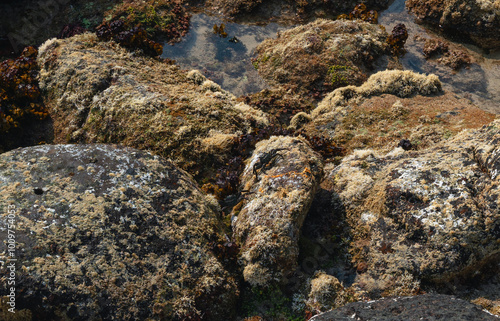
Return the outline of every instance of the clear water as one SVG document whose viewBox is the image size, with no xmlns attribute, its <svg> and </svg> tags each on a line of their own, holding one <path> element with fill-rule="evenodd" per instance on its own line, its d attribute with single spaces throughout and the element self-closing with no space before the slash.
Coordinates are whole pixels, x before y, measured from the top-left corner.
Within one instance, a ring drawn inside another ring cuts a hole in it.
<svg viewBox="0 0 500 321">
<path fill-rule="evenodd" d="M 182 42 L 174 45 L 165 44 L 163 56 L 177 61 L 181 68 L 190 69 L 198 69 L 206 76 L 237 96 L 257 92 L 268 87 L 254 68 L 250 59 L 256 46 L 267 38 L 275 38 L 278 31 L 291 28 L 272 23 L 265 26 L 247 25 L 225 22 L 228 38 L 223 38 L 213 33 L 213 25 L 222 23 L 221 19 L 203 14 L 194 14 L 191 20 L 190 31 Z M 385 26 L 389 33 L 397 23 L 404 23 L 408 29 L 409 37 L 405 46 L 408 52 L 399 60 L 405 69 L 427 74 L 433 73 L 439 76 L 444 85 L 444 89 L 469 100 L 484 110 L 500 114 L 500 50 L 486 55 L 481 49 L 471 45 L 462 45 L 462 49 L 470 54 L 475 61 L 469 68 L 463 68 L 457 72 L 446 66 L 425 59 L 422 53 L 424 42 L 415 40 L 416 35 L 426 38 L 434 37 L 441 38 L 443 37 L 415 23 L 413 16 L 408 13 L 405 7 L 405 0 L 395 0 L 388 9 L 380 12 L 379 23 Z M 235 43 L 228 41 L 235 35 L 240 42 Z"/>
<path fill-rule="evenodd" d="M 463 68 L 456 72 L 449 67 L 425 59 L 423 53 L 423 41 L 415 40 L 415 36 L 420 36 L 424 38 L 443 38 L 443 37 L 415 23 L 415 17 L 408 13 L 405 7 L 405 0 L 395 0 L 387 10 L 381 12 L 379 19 L 379 23 L 385 26 L 386 30 L 390 33 L 395 25 L 399 23 L 404 23 L 407 27 L 409 36 L 405 47 L 408 52 L 399 60 L 405 69 L 427 74 L 432 73 L 438 75 L 444 86 L 445 90 L 450 91 L 461 97 L 468 99 L 480 108 L 500 115 L 500 51 L 494 52 L 487 55 L 483 53 L 481 49 L 472 45 L 460 45 L 465 52 L 472 56 L 475 63 L 471 64 L 469 68 Z M 450 42 L 454 42 L 448 39 L 445 39 Z"/>
<path fill-rule="evenodd" d="M 198 69 L 208 78 L 219 84 L 222 88 L 231 92 L 237 96 L 257 92 L 267 87 L 266 83 L 258 74 L 251 62 L 252 53 L 259 43 L 268 38 L 275 38 L 278 31 L 287 29 L 275 23 L 271 23 L 265 26 L 247 25 L 225 22 L 218 18 L 209 16 L 205 14 L 196 14 L 192 16 L 190 30 L 186 36 L 181 42 L 174 45 L 165 44 L 162 57 L 174 59 L 181 68 L 190 69 Z M 225 30 L 229 36 L 223 38 L 213 33 L 213 25 L 225 23 Z M 234 37 L 238 38 L 238 42 L 229 42 Z"/>
</svg>

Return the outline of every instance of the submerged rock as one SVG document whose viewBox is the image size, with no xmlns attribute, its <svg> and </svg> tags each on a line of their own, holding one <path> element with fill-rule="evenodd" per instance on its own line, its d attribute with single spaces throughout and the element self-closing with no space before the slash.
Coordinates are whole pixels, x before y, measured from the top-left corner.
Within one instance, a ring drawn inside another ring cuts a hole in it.
<svg viewBox="0 0 500 321">
<path fill-rule="evenodd" d="M 229 151 L 231 138 L 245 132 L 253 126 L 267 124 L 267 115 L 242 103 L 237 103 L 235 97 L 196 71 L 186 72 L 175 66 L 129 52 L 112 42 L 99 42 L 94 34 L 84 34 L 62 40 L 48 40 L 40 49 L 38 60 L 41 68 L 40 77 L 40 86 L 45 92 L 45 100 L 54 121 L 55 143 L 68 142 L 92 143 L 97 142 L 118 143 L 137 148 L 150 150 L 170 158 L 177 164 L 195 174 L 206 169 L 215 161 L 223 158 Z"/>
<path fill-rule="evenodd" d="M 12 254 L 16 259 L 16 310 L 28 309 L 37 320 L 54 320 L 58 318 L 77 320 L 181 320 L 203 318 L 209 320 L 219 320 L 232 314 L 238 291 L 235 281 L 209 250 L 209 242 L 217 242 L 223 239 L 217 217 L 218 205 L 213 199 L 206 196 L 186 173 L 176 168 L 171 162 L 141 151 L 104 145 L 46 145 L 13 150 L 0 156 L 0 198 L 5 207 L 0 220 L 0 261 L 7 262 L 11 254 L 7 244 L 9 230 L 15 229 L 16 248 Z M 9 294 L 7 280 L 0 281 L 0 296 Z M 6 263 L 0 269 L 3 277 L 8 274 Z M 12 220 L 7 211 L 7 205 L 14 213 Z"/>
<path fill-rule="evenodd" d="M 467 38 L 482 48 L 491 49 L 500 47 L 500 36 L 498 32 L 500 25 L 500 5 L 498 1 L 486 0 L 463 0 L 453 1 L 431 0 L 407 0 L 406 6 L 420 21 L 440 28 L 454 37 L 462 41 Z"/>
<path fill-rule="evenodd" d="M 384 53 L 387 47 L 386 40 L 387 34 L 380 26 L 360 21 L 318 19 L 308 24 L 299 26 L 279 33 L 276 39 L 267 39 L 256 48 L 257 56 L 253 63 L 264 79 L 274 86 L 280 85 L 287 89 L 304 95 L 319 92 L 323 92 L 347 85 L 360 85 L 366 78 L 366 74 L 369 73 L 376 58 Z"/>
<path fill-rule="evenodd" d="M 479 282 L 497 274 L 500 261 L 500 183 L 498 172 L 500 165 L 498 142 L 500 138 L 500 121 L 496 120 L 476 131 L 464 131 L 454 138 L 419 152 L 405 152 L 399 148 L 384 156 L 369 150 L 357 151 L 343 160 L 339 166 L 327 168 L 327 179 L 333 183 L 352 230 L 351 254 L 360 274 L 356 281 L 358 286 L 372 297 L 380 295 L 407 295 L 417 293 L 422 282 L 435 288 L 447 288 L 450 283 Z"/>
<path fill-rule="evenodd" d="M 243 275 L 245 280 L 253 286 L 268 286 L 272 284 L 281 282 L 297 265 L 298 252 L 298 241 L 302 225 L 310 206 L 322 175 L 323 164 L 320 156 L 301 138 L 274 136 L 268 140 L 258 143 L 255 150 L 244 171 L 241 178 L 241 187 L 245 194 L 245 198 L 240 207 L 240 211 L 233 220 L 233 233 L 241 248 L 239 261 L 244 267 Z"/>
<path fill-rule="evenodd" d="M 330 137 L 348 152 L 360 148 L 375 148 L 387 152 L 398 146 L 402 139 L 408 140 L 414 149 L 421 149 L 451 137 L 465 128 L 476 128 L 489 123 L 494 119 L 495 115 L 481 110 L 467 100 L 458 98 L 453 94 L 441 91 L 441 83 L 435 75 L 423 75 L 408 71 L 393 70 L 380 72 L 371 76 L 364 84 L 358 87 L 350 86 L 337 89 L 326 96 L 310 114 L 298 113 L 291 121 L 291 128 L 304 130 L 308 135 L 325 136 Z"/>
<path fill-rule="evenodd" d="M 406 320 L 410 321 L 423 320 L 435 320 L 480 321 L 496 321 L 500 320 L 499 318 L 481 310 L 479 306 L 470 303 L 456 298 L 452 296 L 436 294 L 429 294 L 412 297 L 407 297 L 389 298 L 373 301 L 351 303 L 341 308 L 312 317 L 311 321 L 342 321 L 359 320 L 382 321 L 395 321 Z"/>
</svg>

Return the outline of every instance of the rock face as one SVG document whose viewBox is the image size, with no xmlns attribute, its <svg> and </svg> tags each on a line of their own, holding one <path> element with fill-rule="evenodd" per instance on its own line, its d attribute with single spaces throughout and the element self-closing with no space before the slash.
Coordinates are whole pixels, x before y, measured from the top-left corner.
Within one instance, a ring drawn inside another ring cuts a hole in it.
<svg viewBox="0 0 500 321">
<path fill-rule="evenodd" d="M 280 137 L 273 136 L 269 140 L 258 143 L 255 150 L 244 171 L 241 178 L 242 191 L 246 191 L 246 197 L 239 212 L 233 222 L 233 233 L 241 248 L 239 260 L 244 267 L 243 275 L 245 280 L 253 286 L 266 286 L 272 283 L 281 282 L 285 276 L 296 267 L 298 255 L 298 240 L 303 222 L 312 201 L 322 175 L 323 164 L 320 156 L 314 152 L 302 138 Z"/>
<path fill-rule="evenodd" d="M 209 320 L 218 320 L 232 313 L 238 293 L 235 281 L 211 253 L 208 243 L 222 240 L 217 217 L 218 204 L 203 194 L 188 175 L 174 166 L 171 162 L 141 151 L 104 145 L 47 145 L 14 150 L 0 155 L 0 189 L 1 204 L 5 204 L 0 223 L 0 260 L 5 262 L 10 256 L 7 245 L 9 230 L 15 229 L 16 287 L 16 310 L 28 309 L 37 320 L 54 320 L 58 318 L 76 320 L 147 320 L 183 320 L 202 317 Z M 8 295 L 7 283 L 4 279 L 0 286 L 0 295 Z M 7 213 L 7 205 L 15 211 L 15 217 L 10 222 Z M 1 267 L 2 276 L 8 275 L 7 264 Z"/>
<path fill-rule="evenodd" d="M 327 95 L 310 114 L 298 113 L 291 121 L 291 128 L 300 129 L 311 135 L 332 137 L 335 142 L 349 151 L 359 148 L 376 148 L 387 152 L 395 148 L 402 139 L 409 140 L 414 149 L 421 149 L 453 135 L 466 128 L 476 128 L 489 123 L 494 119 L 495 115 L 483 111 L 463 99 L 459 99 L 450 93 L 442 93 L 440 80 L 434 75 L 427 76 L 408 71 L 393 70 L 380 72 L 373 75 L 360 87 L 350 86 L 340 88 Z"/>
<path fill-rule="evenodd" d="M 430 0 L 409 0 L 405 2 L 407 7 L 422 22 L 433 25 L 442 29 L 452 35 L 462 40 L 467 37 L 479 46 L 487 49 L 498 48 L 500 45 L 500 37 L 498 33 L 500 26 L 500 4 L 498 1 L 486 0 L 464 0 L 452 1 Z"/>
<path fill-rule="evenodd" d="M 481 310 L 479 306 L 470 303 L 447 295 L 431 294 L 411 297 L 388 298 L 375 301 L 351 303 L 341 308 L 313 317 L 310 321 L 347 321 L 354 320 L 395 321 L 406 320 L 410 321 L 423 320 L 449 320 L 470 321 L 474 320 L 483 321 L 496 321 L 500 320 L 499 318 Z"/>
<path fill-rule="evenodd" d="M 197 71 L 187 73 L 172 65 L 149 58 L 139 57 L 112 42 L 98 42 L 94 34 L 85 34 L 62 40 L 49 40 L 40 48 L 38 60 L 41 68 L 40 77 L 40 87 L 45 91 L 46 103 L 54 120 L 55 142 L 118 143 L 137 148 L 150 150 L 170 158 L 177 164 L 195 174 L 216 159 L 223 158 L 235 134 L 244 132 L 254 125 L 262 125 L 268 123 L 265 114 L 255 110 L 242 103 L 237 104 L 233 95 L 224 91 L 216 84 L 208 80 Z"/>
<path fill-rule="evenodd" d="M 366 75 L 370 70 L 372 62 L 386 50 L 386 40 L 387 34 L 380 26 L 360 21 L 318 19 L 308 24 L 299 26 L 279 33 L 277 39 L 267 39 L 256 48 L 257 56 L 254 65 L 262 76 L 273 86 L 281 85 L 288 89 L 304 94 L 309 93 L 329 91 L 342 86 L 360 84 L 366 79 Z"/>
<path fill-rule="evenodd" d="M 351 255 L 360 275 L 357 280 L 358 286 L 372 297 L 379 295 L 406 295 L 418 292 L 421 281 L 438 288 L 447 288 L 450 282 L 478 282 L 498 273 L 498 264 L 500 260 L 500 183 L 498 173 L 500 166 L 498 142 L 500 138 L 500 121 L 496 120 L 476 131 L 464 131 L 453 138 L 421 152 L 405 152 L 400 147 L 383 157 L 370 150 L 358 151 L 344 159 L 338 167 L 324 169 L 339 198 L 338 209 L 344 211 L 352 229 Z"/>
</svg>

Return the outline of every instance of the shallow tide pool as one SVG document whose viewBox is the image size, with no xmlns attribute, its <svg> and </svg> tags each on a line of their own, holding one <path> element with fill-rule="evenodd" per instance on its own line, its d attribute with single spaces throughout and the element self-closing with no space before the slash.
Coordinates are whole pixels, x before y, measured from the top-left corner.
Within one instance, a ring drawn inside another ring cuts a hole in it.
<svg viewBox="0 0 500 321">
<path fill-rule="evenodd" d="M 165 44 L 162 57 L 173 59 L 184 69 L 198 69 L 206 76 L 237 96 L 257 92 L 267 87 L 266 83 L 258 74 L 251 63 L 251 59 L 254 49 L 263 41 L 268 38 L 275 38 L 278 31 L 291 28 L 273 23 L 263 26 L 238 24 L 223 21 L 219 18 L 201 14 L 192 15 L 190 31 L 182 41 L 174 45 Z M 425 60 L 422 50 L 424 43 L 423 39 L 434 37 L 443 39 L 443 37 L 415 23 L 413 16 L 408 13 L 405 7 L 405 0 L 395 0 L 388 9 L 380 12 L 379 22 L 390 33 L 395 25 L 403 22 L 407 27 L 409 36 L 405 46 L 407 53 L 399 60 L 404 69 L 427 74 L 433 73 L 439 76 L 446 90 L 468 99 L 482 109 L 500 114 L 500 51 L 484 54 L 481 49 L 469 44 L 458 45 L 473 58 L 474 63 L 469 66 L 458 71 L 454 71 L 449 67 L 439 64 L 434 60 Z M 228 36 L 224 38 L 214 33 L 213 26 L 225 23 L 225 30 Z M 237 42 L 229 41 L 235 37 Z M 414 38 L 419 35 L 420 41 Z"/>
<path fill-rule="evenodd" d="M 237 96 L 257 92 L 267 87 L 265 83 L 253 66 L 250 59 L 253 51 L 261 42 L 268 38 L 275 38 L 278 31 L 286 29 L 286 27 L 273 23 L 263 26 L 247 25 L 225 22 L 218 18 L 209 16 L 205 14 L 194 14 L 191 19 L 191 26 L 189 32 L 181 42 L 174 45 L 165 44 L 162 57 L 174 59 L 181 68 L 190 69 L 198 69 L 208 78 L 221 85 L 223 89 L 230 91 Z M 225 24 L 225 31 L 228 36 L 224 38 L 214 33 L 213 29 L 214 25 L 220 26 L 221 22 Z"/>
</svg>

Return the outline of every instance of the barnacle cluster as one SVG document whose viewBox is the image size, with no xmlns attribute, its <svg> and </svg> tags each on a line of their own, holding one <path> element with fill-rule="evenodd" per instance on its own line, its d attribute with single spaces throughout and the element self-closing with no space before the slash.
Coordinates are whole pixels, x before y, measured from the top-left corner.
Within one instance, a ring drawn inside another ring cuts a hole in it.
<svg viewBox="0 0 500 321">
<path fill-rule="evenodd" d="M 337 19 L 358 20 L 360 20 L 368 22 L 373 24 L 377 24 L 378 22 L 378 12 L 374 10 L 367 10 L 367 6 L 363 3 L 359 3 L 361 4 L 356 5 L 354 9 L 348 14 L 342 14 L 337 17 Z"/>
<path fill-rule="evenodd" d="M 404 54 L 405 52 L 404 46 L 408 37 L 408 33 L 405 25 L 401 23 L 399 23 L 393 28 L 392 33 L 388 36 L 387 41 L 391 49 L 392 54 L 395 56 L 399 56 Z"/>
<path fill-rule="evenodd" d="M 124 2 L 108 12 L 109 21 L 120 20 L 124 21 L 129 27 L 139 27 L 143 29 L 147 32 L 149 38 L 157 40 L 161 38 L 165 38 L 170 42 L 178 42 L 188 32 L 190 21 L 190 16 L 182 5 L 182 1 L 162 0 L 145 0 L 147 1 Z"/>
<path fill-rule="evenodd" d="M 112 39 L 121 45 L 127 48 L 134 48 L 142 49 L 147 54 L 153 56 L 161 55 L 163 51 L 163 45 L 149 39 L 145 30 L 139 27 L 128 28 L 127 24 L 121 20 L 116 20 L 109 23 L 103 23 L 96 28 L 96 35 L 101 40 L 107 41 Z"/>
<path fill-rule="evenodd" d="M 21 121 L 26 121 L 30 119 L 41 120 L 48 116 L 48 112 L 40 97 L 40 91 L 36 77 L 39 71 L 37 66 L 36 59 L 38 52 L 34 47 L 26 47 L 18 58 L 6 60 L 0 63 L 0 133 L 4 133 L 13 128 L 20 127 Z"/>
</svg>

